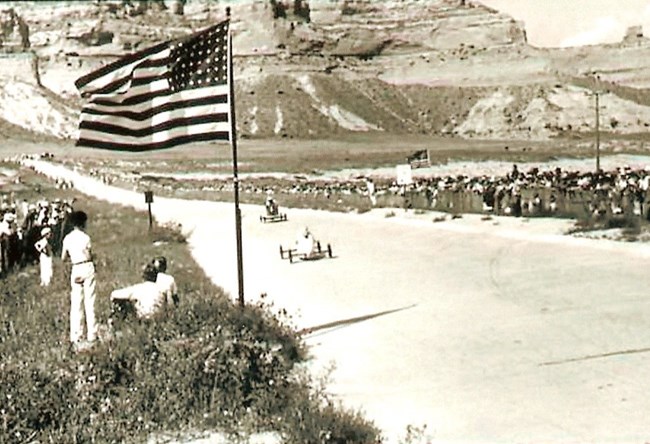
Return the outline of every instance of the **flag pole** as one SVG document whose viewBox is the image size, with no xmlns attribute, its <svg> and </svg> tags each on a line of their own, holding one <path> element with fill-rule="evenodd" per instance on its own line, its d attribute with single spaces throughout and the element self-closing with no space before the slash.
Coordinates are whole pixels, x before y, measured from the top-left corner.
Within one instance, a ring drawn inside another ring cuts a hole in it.
<svg viewBox="0 0 650 444">
<path fill-rule="evenodd" d="M 237 249 L 237 262 L 238 284 L 238 301 L 240 306 L 244 307 L 243 257 L 241 219 L 241 213 L 239 205 L 239 184 L 237 160 L 237 145 L 236 128 L 235 111 L 234 88 L 232 50 L 232 43 L 230 23 L 228 29 L 228 71 L 229 93 L 230 117 L 230 140 L 232 149 L 233 165 L 234 198 L 235 210 L 236 241 Z M 230 21 L 230 7 L 226 7 L 226 13 L 227 17 Z"/>
</svg>

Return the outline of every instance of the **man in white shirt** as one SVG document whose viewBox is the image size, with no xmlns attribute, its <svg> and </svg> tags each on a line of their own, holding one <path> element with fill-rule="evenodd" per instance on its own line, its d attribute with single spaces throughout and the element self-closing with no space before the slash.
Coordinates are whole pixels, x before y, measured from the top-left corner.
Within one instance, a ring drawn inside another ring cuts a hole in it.
<svg viewBox="0 0 650 444">
<path fill-rule="evenodd" d="M 120 305 L 125 301 L 130 301 L 133 305 L 139 319 L 149 319 L 158 313 L 164 310 L 166 302 L 165 295 L 156 282 L 157 272 L 152 264 L 147 264 L 143 271 L 143 275 L 144 282 L 127 287 L 115 290 L 111 293 L 110 298 L 113 303 Z"/>
<path fill-rule="evenodd" d="M 370 178 L 366 178 L 366 181 L 367 193 L 373 207 L 377 204 L 375 185 L 372 179 Z"/>
<path fill-rule="evenodd" d="M 69 256 L 72 265 L 70 274 L 71 290 L 70 323 L 70 340 L 75 351 L 81 349 L 86 345 L 81 342 L 83 330 L 82 319 L 85 311 L 87 335 L 87 340 L 91 345 L 96 339 L 97 329 L 94 304 L 96 296 L 95 268 L 93 262 L 90 237 L 84 231 L 88 217 L 84 211 L 75 211 L 69 215 L 70 222 L 73 226 L 73 230 L 64 237 L 62 245 L 61 259 L 64 260 Z"/>
</svg>

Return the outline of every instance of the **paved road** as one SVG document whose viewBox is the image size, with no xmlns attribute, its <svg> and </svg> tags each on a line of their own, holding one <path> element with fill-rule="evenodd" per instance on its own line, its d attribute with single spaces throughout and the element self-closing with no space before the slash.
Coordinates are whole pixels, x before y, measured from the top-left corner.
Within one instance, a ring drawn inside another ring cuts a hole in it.
<svg viewBox="0 0 650 444">
<path fill-rule="evenodd" d="M 297 328 L 308 328 L 326 323 L 396 311 L 306 335 L 313 350 L 315 372 L 335 362 L 330 389 L 347 406 L 364 411 L 394 441 L 405 434 L 406 426 L 427 424 L 427 433 L 437 442 L 513 443 L 518 442 L 644 442 L 650 439 L 648 381 L 650 362 L 650 297 L 647 293 L 648 246 L 576 239 L 556 234 L 568 225 L 554 221 L 527 221 L 513 218 L 485 221 L 473 216 L 434 224 L 431 214 L 386 216 L 387 209 L 356 215 L 290 209 L 288 223 L 260 224 L 261 206 L 242 206 L 246 297 L 253 301 L 264 291 L 277 306 L 293 313 Z M 233 205 L 157 198 L 153 214 L 162 221 L 176 219 L 189 231 L 194 254 L 210 277 L 237 298 Z M 336 258 L 291 264 L 279 258 L 278 245 L 289 244 L 306 224 L 323 243 L 331 243 Z M 143 208 L 142 195 L 116 190 L 80 179 L 77 186 L 90 194 Z"/>
</svg>

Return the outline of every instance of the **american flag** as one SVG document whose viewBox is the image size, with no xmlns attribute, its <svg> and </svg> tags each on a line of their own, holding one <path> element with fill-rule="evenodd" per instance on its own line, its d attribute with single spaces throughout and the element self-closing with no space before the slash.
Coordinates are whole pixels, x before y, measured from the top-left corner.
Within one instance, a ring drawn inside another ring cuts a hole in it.
<svg viewBox="0 0 650 444">
<path fill-rule="evenodd" d="M 78 145 L 112 150 L 141 151 L 168 148 L 182 144 L 200 141 L 232 139 L 230 112 L 230 82 L 229 75 L 231 60 L 229 40 L 229 21 L 227 20 L 183 39 L 168 41 L 124 57 L 78 79 L 75 84 L 82 96 L 87 99 L 81 111 Z"/>
</svg>

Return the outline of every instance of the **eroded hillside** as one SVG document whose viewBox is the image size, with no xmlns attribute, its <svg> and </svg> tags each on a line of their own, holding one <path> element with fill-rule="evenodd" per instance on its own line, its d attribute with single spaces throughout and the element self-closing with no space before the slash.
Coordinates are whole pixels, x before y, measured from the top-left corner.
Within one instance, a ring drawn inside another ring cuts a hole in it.
<svg viewBox="0 0 650 444">
<path fill-rule="evenodd" d="M 281 1 L 275 0 L 212 1 L 191 1 L 0 2 L 2 29 L 2 63 L 0 69 L 0 112 L 7 128 L 18 127 L 63 138 L 74 137 L 80 102 L 73 83 L 76 78 L 124 54 L 200 29 L 226 17 L 226 7 L 231 8 L 238 128 L 240 137 L 330 137 L 353 131 L 436 134 L 462 137 L 538 139 L 594 130 L 594 91 L 600 91 L 601 129 L 624 134 L 645 132 L 650 125 L 650 101 L 644 88 L 650 86 L 650 41 L 634 28 L 621 44 L 565 49 L 541 49 L 528 46 L 522 24 L 473 0 L 404 0 L 400 1 L 342 0 Z"/>
</svg>

